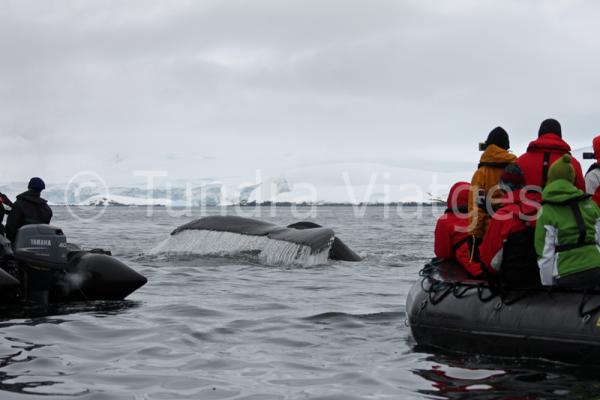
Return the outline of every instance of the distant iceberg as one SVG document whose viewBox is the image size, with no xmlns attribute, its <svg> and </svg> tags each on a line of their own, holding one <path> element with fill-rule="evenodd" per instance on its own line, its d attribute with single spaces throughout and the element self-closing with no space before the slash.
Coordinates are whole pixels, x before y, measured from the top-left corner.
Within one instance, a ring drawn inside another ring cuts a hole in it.
<svg viewBox="0 0 600 400">
<path fill-rule="evenodd" d="M 159 205 L 176 207 L 227 206 L 265 204 L 372 204 L 395 203 L 425 203 L 446 197 L 449 188 L 455 181 L 469 179 L 473 171 L 434 172 L 422 169 L 397 167 L 383 164 L 359 162 L 342 162 L 320 165 L 307 165 L 284 171 L 276 176 L 246 180 L 241 177 L 231 177 L 209 180 L 205 179 L 191 183 L 175 179 L 158 182 L 155 188 L 150 189 L 143 183 L 100 188 L 91 182 L 85 182 L 78 185 L 49 184 L 43 196 L 52 204 L 87 205 L 94 206 L 102 205 L 117 206 L 127 205 L 136 206 L 155 206 Z M 0 191 L 13 198 L 26 187 L 25 181 L 0 185 Z"/>
<path fill-rule="evenodd" d="M 83 206 L 172 206 L 172 200 L 168 199 L 144 198 L 131 197 L 127 196 L 111 195 L 107 196 L 95 195 L 76 205 Z"/>
</svg>

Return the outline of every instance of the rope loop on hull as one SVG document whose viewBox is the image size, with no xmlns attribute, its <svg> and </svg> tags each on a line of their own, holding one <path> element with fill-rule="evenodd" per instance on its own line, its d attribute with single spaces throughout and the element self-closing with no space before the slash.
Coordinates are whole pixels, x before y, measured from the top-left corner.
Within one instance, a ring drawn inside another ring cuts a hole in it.
<svg viewBox="0 0 600 400">
<path fill-rule="evenodd" d="M 438 259 L 426 264 L 419 274 L 421 278 L 421 288 L 428 296 L 429 303 L 433 306 L 438 305 L 451 294 L 457 299 L 464 298 L 475 290 L 478 299 L 483 303 L 489 302 L 496 298 L 500 299 L 494 306 L 495 311 L 499 311 L 505 306 L 511 306 L 532 295 L 542 293 L 550 294 L 555 293 L 583 293 L 578 309 L 578 315 L 587 323 L 596 314 L 600 311 L 600 303 L 586 308 L 591 299 L 600 294 L 600 289 L 588 289 L 584 290 L 575 288 L 553 287 L 509 287 L 493 282 L 476 281 L 468 278 L 463 281 L 457 280 L 445 280 L 439 277 L 441 263 Z"/>
</svg>

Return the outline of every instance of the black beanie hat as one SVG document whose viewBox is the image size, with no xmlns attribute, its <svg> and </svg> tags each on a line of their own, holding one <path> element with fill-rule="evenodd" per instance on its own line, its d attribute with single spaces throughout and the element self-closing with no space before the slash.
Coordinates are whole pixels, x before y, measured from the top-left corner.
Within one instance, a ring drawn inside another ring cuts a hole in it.
<svg viewBox="0 0 600 400">
<path fill-rule="evenodd" d="M 552 133 L 557 135 L 560 137 L 562 137 L 561 125 L 560 124 L 557 120 L 553 119 L 546 119 L 541 123 L 538 134 L 538 137 L 543 135 L 545 134 Z"/>
<path fill-rule="evenodd" d="M 32 177 L 34 178 L 31 178 L 28 184 L 28 189 L 36 191 L 40 191 L 40 192 L 45 189 L 45 184 L 43 180 L 41 178 L 37 177 Z"/>
<path fill-rule="evenodd" d="M 501 127 L 495 127 L 489 134 L 487 138 L 485 143 L 489 146 L 489 145 L 493 144 L 506 150 L 510 148 L 509 138 L 507 132 Z"/>
</svg>

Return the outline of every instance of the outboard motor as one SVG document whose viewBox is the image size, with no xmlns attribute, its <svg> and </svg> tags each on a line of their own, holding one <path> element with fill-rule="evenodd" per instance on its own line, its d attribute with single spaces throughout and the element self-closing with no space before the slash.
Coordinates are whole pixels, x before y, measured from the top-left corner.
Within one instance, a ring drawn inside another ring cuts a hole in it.
<svg viewBox="0 0 600 400">
<path fill-rule="evenodd" d="M 22 273 L 21 288 L 24 300 L 44 304 L 55 301 L 122 300 L 147 282 L 146 278 L 111 256 L 110 252 L 99 249 L 84 251 L 79 246 L 69 243 L 62 230 L 53 225 L 24 225 L 18 232 L 14 247 L 14 258 L 21 268 Z"/>
<path fill-rule="evenodd" d="M 67 241 L 66 237 L 61 229 L 50 225 L 35 224 L 37 225 L 26 225 L 20 228 L 17 234 L 14 249 L 15 258 L 23 269 L 23 294 L 25 300 L 43 304 L 47 303 L 50 290 L 56 281 L 56 276 L 67 268 Z"/>
<path fill-rule="evenodd" d="M 21 257 L 36 259 L 42 262 L 55 264 L 66 263 L 66 257 L 67 239 L 61 229 L 50 225 L 43 225 L 27 225 L 20 228 L 18 232 L 14 247 L 16 253 Z"/>
</svg>

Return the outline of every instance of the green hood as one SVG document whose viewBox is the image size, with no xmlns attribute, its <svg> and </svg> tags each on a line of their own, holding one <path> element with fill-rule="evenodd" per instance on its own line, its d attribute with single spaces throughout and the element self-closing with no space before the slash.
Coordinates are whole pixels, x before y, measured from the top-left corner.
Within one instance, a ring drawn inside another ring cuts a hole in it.
<svg viewBox="0 0 600 400">
<path fill-rule="evenodd" d="M 562 179 L 558 179 L 548 184 L 544 189 L 542 193 L 542 200 L 554 203 L 562 203 L 579 198 L 580 198 L 586 194 L 583 191 L 577 188 L 570 182 L 566 180 Z"/>
</svg>

